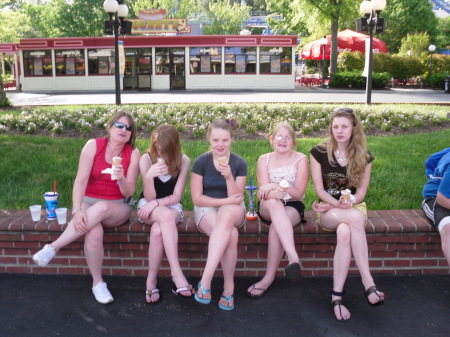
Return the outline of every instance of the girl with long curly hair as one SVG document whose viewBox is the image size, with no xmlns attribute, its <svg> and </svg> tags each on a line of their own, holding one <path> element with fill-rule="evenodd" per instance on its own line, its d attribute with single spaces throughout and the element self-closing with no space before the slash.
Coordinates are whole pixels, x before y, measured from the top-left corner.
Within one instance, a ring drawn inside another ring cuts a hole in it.
<svg viewBox="0 0 450 337">
<path fill-rule="evenodd" d="M 312 209 L 316 212 L 321 228 L 326 231 L 336 231 L 337 241 L 333 264 L 334 268 L 333 272 L 332 307 L 337 320 L 342 321 L 348 320 L 351 316 L 348 310 L 342 303 L 342 297 L 345 293 L 344 286 L 349 270 L 352 254 L 361 275 L 366 297 L 369 304 L 373 306 L 384 304 L 384 294 L 376 288 L 369 269 L 368 251 L 365 227 L 367 216 L 366 204 L 363 202 L 368 188 L 373 158 L 367 148 L 365 134 L 360 120 L 351 108 L 337 108 L 331 113 L 330 121 L 329 136 L 324 142 L 316 146 L 310 151 L 311 171 L 316 194 L 319 198 L 319 202 L 313 202 Z"/>
</svg>

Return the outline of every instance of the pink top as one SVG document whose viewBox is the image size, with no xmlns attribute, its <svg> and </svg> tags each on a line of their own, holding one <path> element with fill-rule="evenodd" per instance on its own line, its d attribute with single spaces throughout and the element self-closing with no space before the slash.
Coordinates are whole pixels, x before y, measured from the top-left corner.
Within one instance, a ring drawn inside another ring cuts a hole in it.
<svg viewBox="0 0 450 337">
<path fill-rule="evenodd" d="M 111 164 L 108 164 L 105 159 L 106 146 L 108 141 L 106 137 L 104 138 L 96 138 L 96 152 L 88 183 L 86 189 L 85 196 L 102 199 L 111 200 L 118 200 L 123 198 L 122 194 L 116 180 L 111 180 L 111 174 L 102 174 L 101 171 L 111 167 Z M 128 168 L 130 164 L 131 156 L 133 150 L 129 144 L 125 144 L 121 154 L 118 156 L 122 157 L 122 164 L 125 177 L 127 174 Z"/>
</svg>

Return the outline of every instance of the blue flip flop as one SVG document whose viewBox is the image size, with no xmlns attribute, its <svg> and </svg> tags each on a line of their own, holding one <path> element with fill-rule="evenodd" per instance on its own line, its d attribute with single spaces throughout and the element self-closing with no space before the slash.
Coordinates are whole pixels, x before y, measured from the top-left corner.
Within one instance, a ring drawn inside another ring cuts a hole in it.
<svg viewBox="0 0 450 337">
<path fill-rule="evenodd" d="M 219 302 L 218 306 L 219 306 L 220 309 L 230 311 L 228 310 L 233 310 L 234 308 L 234 302 L 232 307 L 223 305 Z M 228 297 L 224 296 L 226 295 L 221 295 L 221 298 L 223 298 L 227 300 L 228 303 L 232 298 L 233 300 L 234 295 L 233 294 Z"/>
<path fill-rule="evenodd" d="M 205 304 L 209 304 L 211 301 L 211 299 L 204 299 L 199 297 L 198 295 L 198 291 L 197 291 L 194 296 L 195 300 L 200 303 Z M 211 289 L 204 289 L 200 282 L 198 283 L 198 287 L 202 292 L 202 296 L 206 293 L 211 292 Z"/>
</svg>

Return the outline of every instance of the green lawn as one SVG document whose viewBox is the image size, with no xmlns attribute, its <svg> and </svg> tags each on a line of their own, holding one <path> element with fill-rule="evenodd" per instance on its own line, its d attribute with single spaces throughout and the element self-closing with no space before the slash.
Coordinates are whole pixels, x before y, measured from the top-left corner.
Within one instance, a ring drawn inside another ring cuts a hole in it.
<svg viewBox="0 0 450 337">
<path fill-rule="evenodd" d="M 79 154 L 87 139 L 61 138 L 34 136 L 14 136 L 0 133 L 0 155 L 3 159 L 0 163 L 0 173 L 3 192 L 0 196 L 0 209 L 21 209 L 33 204 L 43 204 L 43 193 L 52 190 L 54 179 L 58 181 L 58 191 L 60 195 L 60 206 L 71 208 L 71 192 L 78 165 Z M 420 209 L 422 187 L 426 180 L 424 170 L 424 162 L 429 155 L 449 146 L 450 130 L 437 132 L 395 136 L 368 137 L 368 145 L 374 157 L 371 182 L 366 199 L 369 209 Z M 255 168 L 258 156 L 271 150 L 267 140 L 241 140 L 234 142 L 232 150 L 246 159 L 249 167 L 249 176 L 256 182 Z M 208 150 L 209 144 L 203 140 L 182 142 L 183 151 L 193 160 L 200 154 Z M 309 155 L 309 150 L 323 139 L 314 138 L 299 138 L 297 150 Z M 311 204 L 316 198 L 310 181 L 305 198 L 306 209 L 311 209 Z M 189 185 L 189 180 L 183 199 L 184 209 L 192 210 Z M 148 146 L 148 140 L 138 139 L 137 144 L 142 153 Z M 141 181 L 135 195 L 136 199 L 141 191 Z"/>
</svg>

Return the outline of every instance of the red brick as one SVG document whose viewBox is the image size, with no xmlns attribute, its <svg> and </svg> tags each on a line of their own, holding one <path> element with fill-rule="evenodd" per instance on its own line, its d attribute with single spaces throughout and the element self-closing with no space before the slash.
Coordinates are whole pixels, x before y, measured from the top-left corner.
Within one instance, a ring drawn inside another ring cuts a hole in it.
<svg viewBox="0 0 450 337">
<path fill-rule="evenodd" d="M 438 261 L 435 259 L 412 259 L 411 262 L 411 266 L 425 266 L 429 267 L 432 266 L 436 266 L 438 265 Z"/>
<path fill-rule="evenodd" d="M 412 265 L 410 260 L 385 260 L 384 263 L 385 266 L 391 267 L 393 266 L 398 267 L 403 266 L 403 267 Z"/>
</svg>

